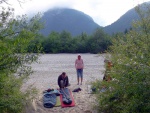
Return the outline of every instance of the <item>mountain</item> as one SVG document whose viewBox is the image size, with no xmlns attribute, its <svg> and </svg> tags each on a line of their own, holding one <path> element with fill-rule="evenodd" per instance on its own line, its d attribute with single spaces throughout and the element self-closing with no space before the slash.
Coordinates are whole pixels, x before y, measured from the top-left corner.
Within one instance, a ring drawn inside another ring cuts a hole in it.
<svg viewBox="0 0 150 113">
<path fill-rule="evenodd" d="M 95 29 L 101 27 L 96 23 L 95 23 L 91 17 L 83 13 L 83 12 L 72 9 L 66 8 L 56 8 L 58 9 L 54 9 L 46 11 L 43 15 L 41 20 L 44 21 L 45 28 L 41 30 L 41 33 L 45 35 L 46 36 L 52 32 L 52 31 L 61 32 L 64 30 L 71 33 L 74 36 L 79 35 L 83 32 L 89 34 L 89 35 L 93 33 Z"/>
<path fill-rule="evenodd" d="M 133 21 L 139 20 L 138 14 L 136 12 L 134 8 L 128 11 L 116 21 L 110 25 L 109 25 L 105 27 L 104 26 L 104 31 L 109 34 L 111 34 L 119 32 L 123 32 L 127 29 L 130 29 Z"/>
<path fill-rule="evenodd" d="M 107 27 L 102 27 L 95 23 L 91 17 L 84 13 L 83 12 L 72 9 L 66 8 L 55 8 L 57 9 L 52 9 L 45 12 L 43 15 L 41 20 L 45 22 L 45 28 L 41 30 L 41 33 L 45 35 L 46 36 L 52 32 L 52 31 L 61 32 L 64 30 L 71 33 L 73 37 L 74 36 L 79 35 L 84 32 L 85 33 L 89 35 L 93 33 L 94 32 L 96 28 L 103 28 L 105 32 L 111 35 L 111 34 L 119 32 L 125 32 L 125 31 L 130 29 L 133 21 L 139 20 L 139 17 L 137 13 L 134 8 L 131 9 L 124 14 L 116 21 L 110 25 L 106 26 Z M 144 3 L 140 5 L 143 6 L 144 6 L 145 3 Z M 149 3 L 150 3 L 150 2 L 146 2 Z"/>
<path fill-rule="evenodd" d="M 140 19 L 137 12 L 136 12 L 135 8 L 133 8 L 128 11 L 116 21 L 110 25 L 109 25 L 105 27 L 104 26 L 104 31 L 109 34 L 111 34 L 119 32 L 125 32 L 125 30 L 129 30 L 131 28 L 133 21 L 135 21 L 140 20 Z M 146 10 L 145 7 L 145 5 L 148 5 L 149 7 L 150 3 L 150 2 L 146 2 L 141 4 L 140 3 L 140 7 L 142 10 Z"/>
</svg>

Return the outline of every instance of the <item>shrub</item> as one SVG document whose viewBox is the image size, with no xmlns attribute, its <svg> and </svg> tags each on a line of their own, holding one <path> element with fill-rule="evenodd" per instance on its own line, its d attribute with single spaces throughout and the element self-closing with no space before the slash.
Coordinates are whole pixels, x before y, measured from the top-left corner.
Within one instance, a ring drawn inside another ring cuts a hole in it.
<svg viewBox="0 0 150 113">
<path fill-rule="evenodd" d="M 100 112 L 109 113 L 148 113 L 150 110 L 150 75 L 150 43 L 149 45 L 150 39 L 150 11 L 149 9 L 150 5 L 148 4 L 143 5 L 145 6 L 140 6 L 136 7 L 136 11 L 137 11 L 141 19 L 138 21 L 133 23 L 133 29 L 127 33 L 124 37 L 119 37 L 114 39 L 113 41 L 113 45 L 110 49 L 111 59 L 114 65 L 110 72 L 110 74 L 113 79 L 112 81 L 105 83 L 107 82 L 103 82 L 101 83 L 97 82 L 97 86 L 104 85 L 108 88 L 108 90 L 102 93 L 97 92 L 98 103 L 97 108 Z"/>
</svg>

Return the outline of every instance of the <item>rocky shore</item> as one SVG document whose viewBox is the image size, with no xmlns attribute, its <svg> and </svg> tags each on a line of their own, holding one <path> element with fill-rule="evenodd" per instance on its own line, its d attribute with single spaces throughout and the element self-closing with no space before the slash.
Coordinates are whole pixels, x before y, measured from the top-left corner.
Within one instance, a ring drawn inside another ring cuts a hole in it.
<svg viewBox="0 0 150 113">
<path fill-rule="evenodd" d="M 97 79 L 101 79 L 103 78 L 104 66 L 104 55 L 92 54 L 81 54 L 81 56 L 84 62 L 84 77 L 83 84 L 81 85 L 77 85 L 77 81 L 76 72 L 74 64 L 78 54 L 44 54 L 39 56 L 39 63 L 33 63 L 32 66 L 34 72 L 24 84 L 23 86 L 23 90 L 30 86 L 34 87 L 38 90 L 38 94 L 36 99 L 33 100 L 32 104 L 27 106 L 27 113 L 95 113 L 97 112 L 92 109 L 92 104 L 94 104 L 94 98 L 95 98 L 93 94 L 88 94 L 87 86 L 93 81 Z M 68 87 L 71 91 L 79 87 L 83 90 L 79 92 L 73 92 L 73 96 L 75 100 L 75 106 L 73 107 L 69 107 L 63 108 L 59 107 L 49 108 L 44 108 L 43 105 L 43 101 L 42 99 L 43 95 L 43 91 L 49 88 L 57 89 L 58 87 L 57 82 L 58 74 L 59 76 L 62 72 L 66 72 L 69 78 L 69 79 L 71 86 Z"/>
</svg>

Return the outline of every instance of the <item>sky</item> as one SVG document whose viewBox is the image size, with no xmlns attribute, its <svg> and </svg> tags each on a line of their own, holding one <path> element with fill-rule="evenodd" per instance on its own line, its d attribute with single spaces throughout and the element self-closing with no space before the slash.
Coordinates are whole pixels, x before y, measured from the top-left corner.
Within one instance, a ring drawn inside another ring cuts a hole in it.
<svg viewBox="0 0 150 113">
<path fill-rule="evenodd" d="M 150 1 L 150 0 L 24 0 L 25 2 L 20 5 L 17 1 L 18 0 L 9 0 L 9 4 L 13 7 L 15 8 L 15 14 L 19 15 L 22 14 L 28 14 L 30 15 L 38 13 L 36 12 L 40 12 L 42 13 L 48 10 L 56 7 L 65 8 L 70 8 L 75 9 L 81 11 L 86 14 L 92 17 L 95 22 L 101 26 L 103 26 L 103 27 L 111 24 L 116 21 L 124 14 L 129 10 L 133 8 L 137 5 L 145 2 Z"/>
</svg>

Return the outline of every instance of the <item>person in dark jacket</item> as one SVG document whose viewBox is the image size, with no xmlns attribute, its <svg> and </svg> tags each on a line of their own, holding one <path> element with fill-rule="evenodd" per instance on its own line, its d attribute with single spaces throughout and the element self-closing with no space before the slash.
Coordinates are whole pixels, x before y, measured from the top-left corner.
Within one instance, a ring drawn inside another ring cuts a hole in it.
<svg viewBox="0 0 150 113">
<path fill-rule="evenodd" d="M 58 84 L 60 88 L 64 88 L 70 85 L 69 82 L 68 76 L 67 76 L 65 72 L 62 73 L 62 74 L 58 76 Z"/>
</svg>

